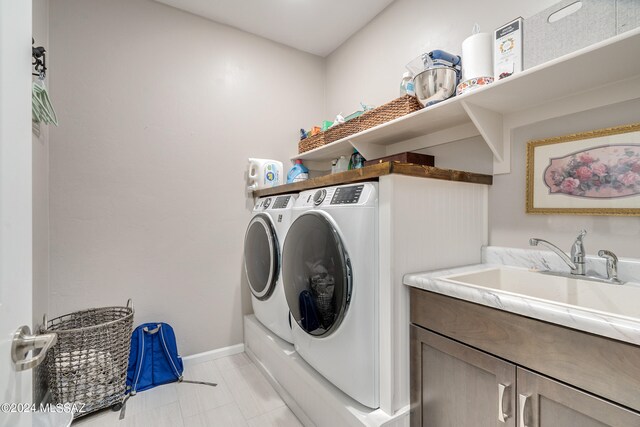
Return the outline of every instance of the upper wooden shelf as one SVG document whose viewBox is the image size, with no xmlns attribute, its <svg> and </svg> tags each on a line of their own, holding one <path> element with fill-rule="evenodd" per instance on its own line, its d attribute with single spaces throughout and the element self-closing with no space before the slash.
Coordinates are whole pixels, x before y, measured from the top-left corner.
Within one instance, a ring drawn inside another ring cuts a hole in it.
<svg viewBox="0 0 640 427">
<path fill-rule="evenodd" d="M 253 192 L 253 197 L 259 197 L 298 192 L 310 189 L 377 179 L 381 176 L 393 174 L 398 174 L 423 178 L 437 179 L 491 185 L 493 180 L 493 176 L 468 172 L 397 162 L 383 162 L 377 164 L 353 170 L 323 176 L 296 183 L 282 185 Z"/>
<path fill-rule="evenodd" d="M 329 161 L 341 155 L 349 156 L 355 147 L 367 159 L 379 158 L 400 152 L 421 149 L 478 135 L 482 136 L 494 155 L 494 173 L 510 173 L 510 154 L 511 132 L 515 128 L 548 119 L 630 100 L 640 98 L 640 28 L 638 28 L 537 66 L 487 86 L 450 99 L 319 148 L 292 157 L 292 159 L 302 159 L 309 163 Z M 411 141 L 419 136 L 421 140 Z"/>
</svg>

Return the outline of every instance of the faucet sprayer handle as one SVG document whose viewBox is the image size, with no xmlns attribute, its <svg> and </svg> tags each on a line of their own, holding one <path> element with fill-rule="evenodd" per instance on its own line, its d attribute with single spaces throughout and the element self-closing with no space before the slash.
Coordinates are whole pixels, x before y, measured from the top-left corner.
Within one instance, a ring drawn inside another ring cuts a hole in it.
<svg viewBox="0 0 640 427">
<path fill-rule="evenodd" d="M 617 270 L 618 258 L 612 251 L 606 250 L 600 250 L 597 255 L 606 259 L 606 265 L 607 275 L 608 279 L 615 283 L 619 283 L 617 275 Z"/>
<path fill-rule="evenodd" d="M 611 251 L 607 250 L 599 250 L 598 255 L 599 256 L 604 258 L 608 260 L 609 259 L 613 260 L 613 261 L 617 262 L 618 260 L 617 256 Z"/>
</svg>

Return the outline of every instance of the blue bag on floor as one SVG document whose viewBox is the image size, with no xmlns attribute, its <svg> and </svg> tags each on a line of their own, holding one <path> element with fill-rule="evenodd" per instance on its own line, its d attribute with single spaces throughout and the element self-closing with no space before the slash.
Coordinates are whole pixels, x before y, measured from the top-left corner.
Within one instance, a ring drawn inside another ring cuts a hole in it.
<svg viewBox="0 0 640 427">
<path fill-rule="evenodd" d="M 131 339 L 131 346 L 127 376 L 127 388 L 132 396 L 138 391 L 142 391 L 171 382 L 182 381 L 183 365 L 182 359 L 178 354 L 175 335 L 172 327 L 165 323 L 147 323 L 139 326 L 134 330 Z"/>
</svg>

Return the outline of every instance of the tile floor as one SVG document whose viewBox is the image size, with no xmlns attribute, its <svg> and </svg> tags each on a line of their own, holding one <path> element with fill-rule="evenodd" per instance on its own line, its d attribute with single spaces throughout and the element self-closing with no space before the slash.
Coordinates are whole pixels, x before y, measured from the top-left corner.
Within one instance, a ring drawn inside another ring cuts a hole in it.
<svg viewBox="0 0 640 427">
<path fill-rule="evenodd" d="M 196 363 L 185 363 L 184 379 L 217 382 L 217 387 L 184 383 L 173 383 L 142 392 L 127 401 L 126 415 L 123 420 L 119 420 L 119 414 L 108 409 L 80 419 L 73 423 L 73 427 L 199 427 L 209 426 L 240 427 L 296 427 L 302 425 L 286 405 L 254 363 L 243 353 L 211 361 Z"/>
</svg>

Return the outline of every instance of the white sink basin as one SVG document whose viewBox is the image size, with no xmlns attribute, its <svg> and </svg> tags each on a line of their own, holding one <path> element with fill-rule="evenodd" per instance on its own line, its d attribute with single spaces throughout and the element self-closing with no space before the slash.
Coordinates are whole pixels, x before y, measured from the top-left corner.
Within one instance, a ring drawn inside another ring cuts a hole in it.
<svg viewBox="0 0 640 427">
<path fill-rule="evenodd" d="M 617 285 L 551 275 L 520 268 L 510 267 L 494 267 L 469 273 L 444 276 L 439 279 L 462 285 L 498 291 L 499 293 L 522 296 L 531 299 L 567 306 L 584 309 L 588 311 L 629 318 L 637 321 L 640 317 L 640 287 L 632 284 Z"/>
</svg>

